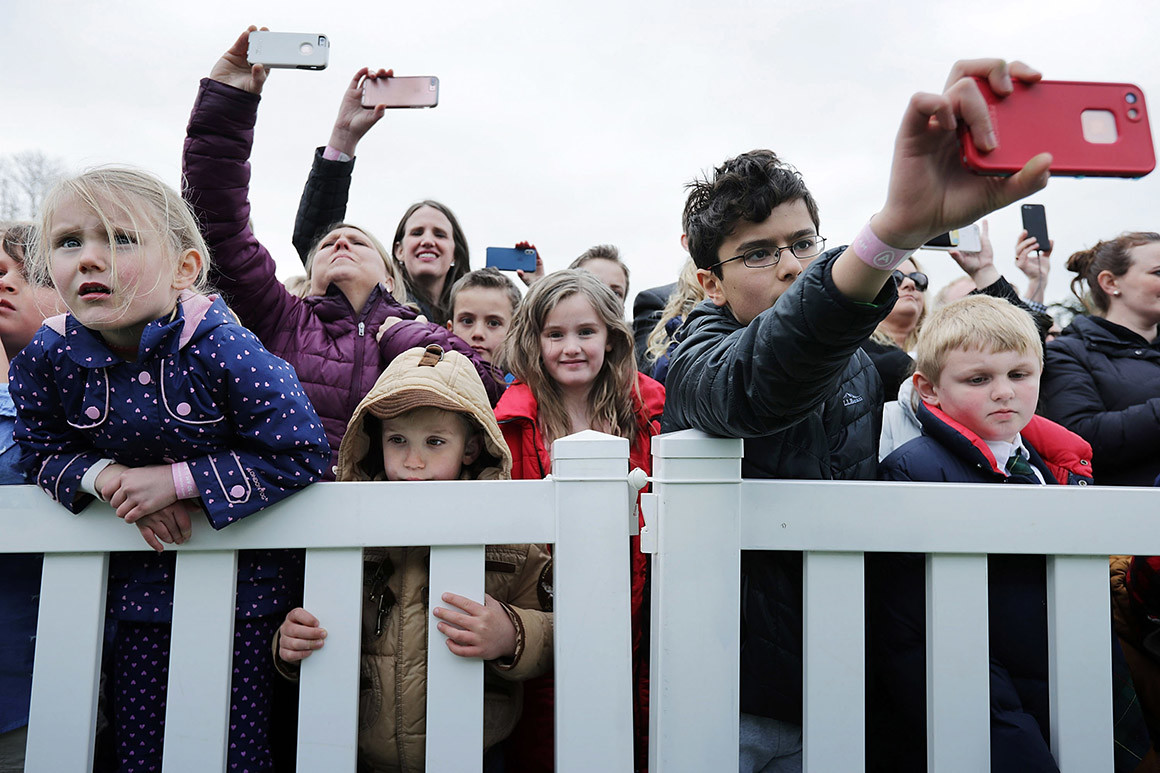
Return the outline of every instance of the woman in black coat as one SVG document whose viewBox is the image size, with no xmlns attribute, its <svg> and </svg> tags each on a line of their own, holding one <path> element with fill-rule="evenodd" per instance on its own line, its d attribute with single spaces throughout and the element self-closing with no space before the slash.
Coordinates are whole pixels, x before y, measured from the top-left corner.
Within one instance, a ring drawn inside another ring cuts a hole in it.
<svg viewBox="0 0 1160 773">
<path fill-rule="evenodd" d="M 1063 333 L 1047 345 L 1041 388 L 1041 413 L 1084 437 L 1093 447 L 1093 468 L 1098 484 L 1152 486 L 1160 472 L 1160 341 L 1156 341 L 1160 316 L 1160 233 L 1132 232 L 1097 244 L 1091 249 L 1075 253 L 1068 259 L 1067 268 L 1077 274 L 1071 283 L 1073 291 L 1086 304 L 1092 316 L 1077 316 Z"/>
</svg>

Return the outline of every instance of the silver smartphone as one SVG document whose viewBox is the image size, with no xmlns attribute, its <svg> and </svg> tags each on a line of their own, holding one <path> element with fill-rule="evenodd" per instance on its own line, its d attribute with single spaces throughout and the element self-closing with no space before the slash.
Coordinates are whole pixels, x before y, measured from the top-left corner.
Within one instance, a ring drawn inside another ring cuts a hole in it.
<svg viewBox="0 0 1160 773">
<path fill-rule="evenodd" d="M 939 250 L 944 251 L 956 250 L 964 252 L 979 252 L 981 248 L 980 228 L 976 225 L 971 225 L 964 228 L 955 230 L 939 235 L 922 245 L 923 249 Z"/>
<path fill-rule="evenodd" d="M 313 33 L 291 33 L 264 31 L 255 31 L 250 34 L 247 58 L 250 64 L 261 64 L 269 68 L 282 68 L 316 70 L 322 70 L 327 67 L 329 56 L 329 41 L 325 35 Z"/>
</svg>

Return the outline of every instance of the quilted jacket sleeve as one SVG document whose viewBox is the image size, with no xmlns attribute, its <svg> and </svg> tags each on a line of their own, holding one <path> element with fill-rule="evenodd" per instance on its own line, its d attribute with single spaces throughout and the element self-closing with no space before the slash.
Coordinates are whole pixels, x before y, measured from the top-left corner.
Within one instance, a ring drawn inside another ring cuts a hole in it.
<svg viewBox="0 0 1160 773">
<path fill-rule="evenodd" d="M 268 342 L 279 324 L 301 300 L 290 294 L 276 277 L 276 264 L 269 252 L 257 241 L 249 225 L 250 211 L 248 192 L 251 171 L 249 162 L 259 97 L 244 91 L 207 78 L 202 80 L 188 126 L 183 155 L 183 196 L 193 209 L 212 254 L 210 282 L 225 298 L 245 326 Z"/>
<path fill-rule="evenodd" d="M 292 241 L 304 265 L 310 248 L 330 225 L 344 220 L 355 159 L 348 161 L 327 160 L 323 158 L 323 148 L 317 148 L 312 166 L 300 200 L 292 237 Z"/>
<path fill-rule="evenodd" d="M 554 625 L 551 597 L 552 560 L 543 547 L 536 545 L 526 545 L 527 555 L 516 583 L 507 598 L 499 599 L 517 631 L 517 649 L 514 657 L 508 662 L 494 661 L 489 664 L 497 674 L 510 681 L 522 681 L 546 673 L 553 663 Z"/>
<path fill-rule="evenodd" d="M 1120 410 L 1107 410 L 1095 378 L 1083 358 L 1088 355 L 1079 339 L 1058 339 L 1047 345 L 1041 389 L 1041 413 L 1089 441 L 1098 463 L 1103 467 L 1136 463 L 1153 455 L 1160 440 L 1160 396 L 1150 398 L 1143 402 Z"/>
<path fill-rule="evenodd" d="M 290 364 L 266 351 L 253 333 L 235 324 L 214 329 L 213 347 L 203 344 L 199 356 L 227 364 L 227 391 L 225 413 L 236 434 L 236 441 L 223 451 L 187 459 L 203 505 L 215 530 L 280 501 L 321 477 L 331 452 L 321 423 Z"/>
<path fill-rule="evenodd" d="M 433 344 L 441 346 L 445 351 L 452 350 L 459 352 L 471 360 L 487 391 L 490 403 L 494 407 L 503 393 L 503 376 L 490 364 L 482 360 L 477 352 L 468 344 L 445 328 L 433 323 L 416 320 L 405 320 L 394 325 L 385 332 L 379 342 L 383 366 L 393 361 L 395 357 L 411 348 L 424 347 Z"/>
<path fill-rule="evenodd" d="M 685 326 L 683 340 L 673 354 L 665 384 L 667 397 L 664 426 L 667 431 L 692 427 L 711 434 L 728 437 L 760 437 L 785 428 L 801 420 L 832 394 L 839 382 L 850 358 L 892 308 L 897 295 L 894 283 L 888 281 L 872 304 L 860 304 L 846 298 L 833 284 L 829 268 L 841 250 L 834 250 L 815 261 L 777 301 L 743 328 L 730 313 L 706 301 L 691 312 Z"/>
</svg>

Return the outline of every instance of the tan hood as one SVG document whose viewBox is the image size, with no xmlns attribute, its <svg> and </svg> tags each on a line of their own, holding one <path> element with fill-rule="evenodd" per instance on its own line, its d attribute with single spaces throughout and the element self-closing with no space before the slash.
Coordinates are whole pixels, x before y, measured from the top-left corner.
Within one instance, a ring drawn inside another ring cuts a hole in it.
<svg viewBox="0 0 1160 773">
<path fill-rule="evenodd" d="M 337 481 L 364 481 L 382 478 L 382 462 L 377 429 L 373 439 L 367 429 L 368 418 L 389 419 L 419 407 L 434 407 L 468 415 L 479 428 L 484 441 L 484 451 L 472 468 L 479 471 L 474 475 L 465 467 L 463 477 L 482 480 L 509 479 L 512 466 L 511 455 L 496 421 L 486 391 L 474 366 L 468 358 L 455 351 L 444 352 L 440 346 L 432 345 L 425 348 L 413 348 L 397 356 L 380 376 L 374 386 L 358 405 L 347 427 L 338 453 Z"/>
</svg>

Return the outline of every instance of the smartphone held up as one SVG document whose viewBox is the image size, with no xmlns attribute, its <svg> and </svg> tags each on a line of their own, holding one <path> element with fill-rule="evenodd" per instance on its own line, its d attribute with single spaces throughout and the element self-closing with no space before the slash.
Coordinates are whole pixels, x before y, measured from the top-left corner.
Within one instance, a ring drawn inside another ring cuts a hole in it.
<svg viewBox="0 0 1160 773">
<path fill-rule="evenodd" d="M 980 174 L 1006 176 L 1018 172 L 1029 159 L 1042 152 L 1052 153 L 1051 175 L 1056 176 L 1103 176 L 1137 178 L 1150 173 L 1155 168 L 1155 154 L 1143 91 L 1133 84 L 1060 81 L 1044 81 L 1030 84 L 1014 81 L 1014 92 L 1005 97 L 996 96 L 984 79 L 974 78 L 988 105 L 997 146 L 987 153 L 976 148 L 965 126 L 959 127 L 963 165 Z"/>
<path fill-rule="evenodd" d="M 329 56 L 329 39 L 324 35 L 313 33 L 287 33 L 262 30 L 250 32 L 247 59 L 250 64 L 261 64 L 268 68 L 278 68 L 318 70 L 327 68 Z"/>
<path fill-rule="evenodd" d="M 534 272 L 536 268 L 537 251 L 533 248 L 520 248 L 488 247 L 486 251 L 486 265 L 502 271 L 517 271 Z"/>
<path fill-rule="evenodd" d="M 391 77 L 367 78 L 363 84 L 362 107 L 372 109 L 379 105 L 389 108 L 421 108 L 437 106 L 439 98 L 439 78 L 432 76 L 389 76 Z"/>
</svg>

